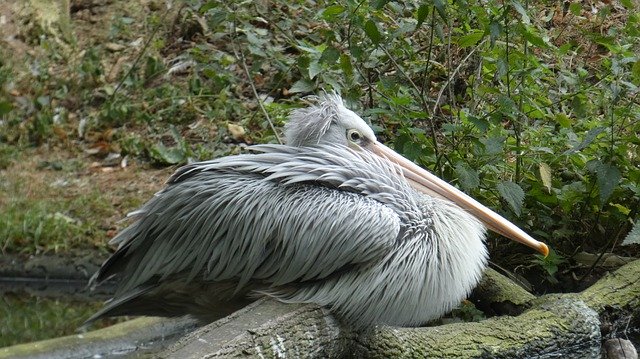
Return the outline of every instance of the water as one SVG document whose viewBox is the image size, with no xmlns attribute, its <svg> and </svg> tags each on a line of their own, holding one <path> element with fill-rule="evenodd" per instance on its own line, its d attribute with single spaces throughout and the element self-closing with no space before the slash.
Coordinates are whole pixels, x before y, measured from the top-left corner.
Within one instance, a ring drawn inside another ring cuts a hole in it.
<svg viewBox="0 0 640 359">
<path fill-rule="evenodd" d="M 66 280 L 31 278 L 16 278 L 0 277 L 0 347 L 63 336 L 77 333 L 77 329 L 89 316 L 100 308 L 113 290 L 113 286 L 103 286 L 100 291 L 92 292 L 87 289 L 87 280 Z M 94 328 L 104 327 L 120 321 L 116 319 L 99 320 Z"/>
</svg>

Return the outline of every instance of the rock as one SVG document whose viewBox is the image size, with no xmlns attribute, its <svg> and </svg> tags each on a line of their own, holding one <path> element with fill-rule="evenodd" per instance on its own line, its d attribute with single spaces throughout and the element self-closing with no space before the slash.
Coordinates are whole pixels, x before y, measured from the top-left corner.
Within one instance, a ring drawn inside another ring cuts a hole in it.
<svg viewBox="0 0 640 359">
<path fill-rule="evenodd" d="M 629 340 L 617 338 L 613 338 L 605 341 L 603 354 L 605 359 L 638 359 L 638 355 L 636 349 L 633 344 Z"/>
</svg>

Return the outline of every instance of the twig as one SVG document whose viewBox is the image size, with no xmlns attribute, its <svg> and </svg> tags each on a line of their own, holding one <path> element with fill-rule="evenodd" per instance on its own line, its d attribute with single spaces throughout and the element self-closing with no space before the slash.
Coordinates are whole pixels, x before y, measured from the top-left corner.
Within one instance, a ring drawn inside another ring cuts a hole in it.
<svg viewBox="0 0 640 359">
<path fill-rule="evenodd" d="M 165 23 L 164 21 L 169 12 L 170 8 L 171 7 L 167 7 L 160 20 L 153 30 L 149 37 L 145 43 L 141 51 L 138 55 L 134 61 L 132 65 L 126 73 L 122 78 L 115 88 L 109 99 L 109 103 L 111 103 L 119 89 L 120 89 L 126 80 L 136 68 L 142 57 L 146 52 L 151 42 L 157 33 L 161 26 Z M 179 9 L 178 13 L 181 11 Z"/>
<path fill-rule="evenodd" d="M 237 32 L 236 29 L 236 23 L 234 18 L 232 25 L 233 26 L 232 47 L 234 54 L 237 58 L 241 59 L 242 66 L 251 87 L 253 93 L 259 106 L 275 136 L 279 144 L 284 144 L 277 132 L 274 124 L 269 115 L 264 107 L 262 100 L 258 94 L 254 81 L 252 80 L 250 72 L 246 63 L 245 57 L 242 51 L 237 48 L 236 39 Z"/>
<path fill-rule="evenodd" d="M 436 111 L 441 99 L 444 92 L 449 84 L 453 80 L 460 70 L 461 68 L 476 51 L 486 42 L 486 37 L 466 56 L 462 60 L 454 70 L 440 90 L 435 102 L 432 112 L 435 116 Z"/>
</svg>

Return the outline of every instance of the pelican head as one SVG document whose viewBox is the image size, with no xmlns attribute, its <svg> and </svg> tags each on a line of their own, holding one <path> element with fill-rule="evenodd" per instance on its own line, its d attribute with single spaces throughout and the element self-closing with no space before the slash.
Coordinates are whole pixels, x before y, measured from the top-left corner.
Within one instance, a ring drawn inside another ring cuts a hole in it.
<svg viewBox="0 0 640 359">
<path fill-rule="evenodd" d="M 287 145 L 296 146 L 310 146 L 323 143 L 344 145 L 357 150 L 367 150 L 398 165 L 405 177 L 415 189 L 427 195 L 447 200 L 461 207 L 478 219 L 490 230 L 534 249 L 546 256 L 549 251 L 545 244 L 536 240 L 512 223 L 448 183 L 403 157 L 378 141 L 373 131 L 362 118 L 352 111 L 346 108 L 341 97 L 335 93 L 328 93 L 316 98 L 316 105 L 293 111 L 285 128 L 285 137 Z"/>
</svg>

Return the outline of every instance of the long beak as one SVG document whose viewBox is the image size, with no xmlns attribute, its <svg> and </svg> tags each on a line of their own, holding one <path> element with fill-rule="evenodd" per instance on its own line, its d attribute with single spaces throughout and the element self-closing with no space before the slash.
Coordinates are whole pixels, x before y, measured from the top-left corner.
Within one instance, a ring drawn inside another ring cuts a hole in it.
<svg viewBox="0 0 640 359">
<path fill-rule="evenodd" d="M 508 238 L 528 246 L 538 251 L 546 257 L 549 252 L 547 245 L 536 240 L 512 223 L 498 214 L 443 180 L 418 166 L 381 143 L 376 141 L 366 146 L 370 151 L 395 163 L 401 167 L 405 176 L 415 189 L 431 196 L 439 197 L 453 202 L 469 212 L 477 218 L 489 229 Z"/>
</svg>

